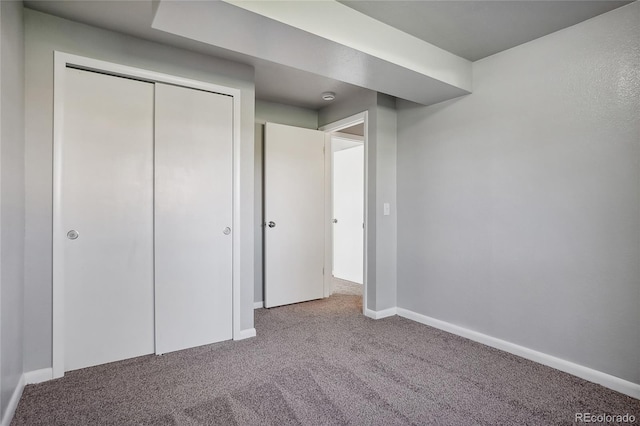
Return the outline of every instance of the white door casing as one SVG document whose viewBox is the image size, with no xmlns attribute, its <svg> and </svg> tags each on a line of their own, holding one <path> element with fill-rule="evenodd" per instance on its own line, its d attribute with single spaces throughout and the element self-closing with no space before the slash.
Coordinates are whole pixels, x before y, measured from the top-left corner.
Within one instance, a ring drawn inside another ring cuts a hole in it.
<svg viewBox="0 0 640 426">
<path fill-rule="evenodd" d="M 369 258 L 367 248 L 369 244 L 368 232 L 369 224 L 369 200 L 368 187 L 369 177 L 368 164 L 369 160 L 368 137 L 368 112 L 365 111 L 360 113 L 347 117 L 320 127 L 319 130 L 325 132 L 326 136 L 326 147 L 331 148 L 331 142 L 332 134 L 361 123 L 364 123 L 364 136 L 362 139 L 364 146 L 364 187 L 363 191 L 364 197 L 364 225 L 363 248 L 363 314 L 371 316 L 368 307 L 368 268 Z M 325 180 L 325 189 L 327 193 L 325 229 L 325 238 L 327 242 L 325 246 L 325 270 L 332 270 L 333 257 L 332 253 L 333 249 L 332 236 L 333 231 L 332 214 L 331 180 L 330 178 L 331 162 L 330 157 L 326 157 L 326 163 L 327 177 Z M 325 274 L 325 297 L 329 297 L 332 283 L 332 278 L 331 274 Z"/>
<path fill-rule="evenodd" d="M 233 135 L 232 98 L 228 96 L 157 83 L 156 91 L 155 197 L 155 214 L 156 354 L 232 339 L 232 151 Z"/>
<path fill-rule="evenodd" d="M 153 263 L 153 84 L 81 70 L 66 68 L 64 119 L 64 151 L 61 174 L 61 226 L 53 231 L 63 236 L 69 233 L 64 242 L 65 322 L 65 352 L 64 367 L 66 371 L 147 354 L 154 352 Z"/>
<path fill-rule="evenodd" d="M 325 137 L 323 132 L 266 122 L 264 155 L 265 245 L 265 308 L 322 298 L 324 294 L 324 256 L 325 230 L 324 151 Z"/>
<path fill-rule="evenodd" d="M 363 251 L 364 245 L 363 241 L 364 185 L 364 146 L 361 145 L 333 152 L 333 162 L 332 166 L 333 177 L 332 181 L 333 189 L 333 275 L 337 278 L 363 284 Z"/>
</svg>

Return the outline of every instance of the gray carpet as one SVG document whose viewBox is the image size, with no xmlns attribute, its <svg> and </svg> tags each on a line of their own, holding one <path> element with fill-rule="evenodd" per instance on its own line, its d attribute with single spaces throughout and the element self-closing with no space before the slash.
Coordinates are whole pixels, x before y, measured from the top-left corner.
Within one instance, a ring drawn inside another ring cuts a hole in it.
<svg viewBox="0 0 640 426">
<path fill-rule="evenodd" d="M 507 425 L 520 424 L 543 425 L 573 424 L 575 412 L 620 414 L 631 413 L 640 418 L 639 401 L 561 372 L 399 317 L 392 317 L 376 321 L 363 317 L 360 296 L 336 294 L 327 299 L 272 309 L 258 309 L 255 316 L 258 337 L 238 342 L 231 341 L 159 356 L 152 355 L 67 373 L 64 378 L 26 387 L 11 425 L 336 425 L 343 424 L 366 425 Z"/>
<path fill-rule="evenodd" d="M 363 285 L 349 281 L 334 277 L 332 281 L 332 290 L 331 294 L 336 294 L 355 295 L 362 296 L 363 290 Z"/>
</svg>

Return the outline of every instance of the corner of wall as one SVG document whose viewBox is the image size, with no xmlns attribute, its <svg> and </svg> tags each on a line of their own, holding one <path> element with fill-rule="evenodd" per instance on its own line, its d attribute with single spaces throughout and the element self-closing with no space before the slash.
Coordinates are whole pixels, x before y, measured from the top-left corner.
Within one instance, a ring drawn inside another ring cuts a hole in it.
<svg viewBox="0 0 640 426">
<path fill-rule="evenodd" d="M 375 127 L 376 139 L 376 194 L 377 202 L 375 206 L 377 214 L 376 229 L 376 296 L 375 303 L 376 311 L 386 311 L 393 308 L 397 305 L 397 213 L 398 209 L 397 200 L 397 115 L 394 97 L 378 93 L 377 98 Z"/>
<path fill-rule="evenodd" d="M 25 206 L 24 161 L 25 146 L 24 141 L 24 29 L 22 1 L 2 1 L 0 5 L 0 30 L 2 35 L 0 45 L 0 295 L 0 418 L 4 424 L 9 424 L 19 400 L 24 384 L 23 372 L 24 354 L 24 279 Z"/>
<path fill-rule="evenodd" d="M 0 426 L 10 426 L 11 422 L 13 418 L 21 397 L 25 386 L 24 376 L 22 375 L 12 393 L 10 398 L 8 402 L 2 411 L 2 416 L 0 419 Z"/>
</svg>

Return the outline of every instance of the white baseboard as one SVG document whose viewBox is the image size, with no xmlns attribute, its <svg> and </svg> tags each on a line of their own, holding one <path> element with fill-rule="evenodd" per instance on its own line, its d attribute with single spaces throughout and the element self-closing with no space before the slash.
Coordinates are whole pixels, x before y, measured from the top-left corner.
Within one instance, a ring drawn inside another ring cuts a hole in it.
<svg viewBox="0 0 640 426">
<path fill-rule="evenodd" d="M 254 302 L 254 309 L 257 309 L 264 308 L 264 302 L 262 301 L 258 302 Z"/>
<path fill-rule="evenodd" d="M 397 315 L 472 340 L 539 363 L 590 381 L 640 400 L 640 385 L 578 364 L 512 343 L 449 323 L 401 308 L 397 308 Z"/>
<path fill-rule="evenodd" d="M 27 372 L 24 373 L 25 385 L 31 384 L 35 384 L 51 380 L 53 379 L 53 368 L 45 368 L 41 369 Z"/>
<path fill-rule="evenodd" d="M 365 309 L 365 316 L 366 316 L 373 319 L 380 319 L 396 315 L 397 313 L 397 308 L 393 307 L 394 308 L 389 308 L 384 310 L 378 311 L 374 311 L 369 309 Z"/>
<path fill-rule="evenodd" d="M 25 385 L 25 380 L 24 375 L 21 375 L 17 385 L 10 399 L 3 416 L 0 425 L 3 426 L 10 426 L 11 422 L 13 418 L 24 389 Z"/>
<path fill-rule="evenodd" d="M 235 340 L 241 340 L 253 337 L 257 336 L 256 335 L 256 329 L 254 328 L 250 328 L 252 329 L 247 329 L 241 330 L 239 335 L 238 338 L 234 339 Z"/>
</svg>

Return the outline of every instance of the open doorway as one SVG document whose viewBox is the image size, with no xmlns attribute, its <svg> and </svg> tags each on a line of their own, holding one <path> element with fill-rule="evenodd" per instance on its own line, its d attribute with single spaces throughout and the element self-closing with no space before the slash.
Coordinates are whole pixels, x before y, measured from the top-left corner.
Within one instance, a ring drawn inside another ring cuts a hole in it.
<svg viewBox="0 0 640 426">
<path fill-rule="evenodd" d="M 363 274 L 364 238 L 364 146 L 363 123 L 331 134 L 332 174 L 331 178 L 332 208 L 332 253 L 332 293 L 337 292 L 351 294 L 362 294 Z"/>
<path fill-rule="evenodd" d="M 325 190 L 326 194 L 327 217 L 326 234 L 325 270 L 332 272 L 325 275 L 325 298 L 331 294 L 339 294 L 362 295 L 363 306 L 366 306 L 366 266 L 367 262 L 366 247 L 366 228 L 367 224 L 366 203 L 366 156 L 367 116 L 366 112 L 326 125 L 319 130 L 326 132 L 325 151 L 332 154 L 326 156 L 326 176 L 328 177 Z"/>
<path fill-rule="evenodd" d="M 342 251 L 357 251 L 359 258 L 355 261 L 339 257 L 336 263 L 338 277 L 355 287 L 361 297 L 362 306 L 366 306 L 367 271 L 367 214 L 365 208 L 367 204 L 367 168 L 366 164 L 367 148 L 367 112 L 328 125 L 318 130 L 307 129 L 267 122 L 265 127 L 263 165 L 264 209 L 263 213 L 264 251 L 264 307 L 269 308 L 331 296 L 335 287 L 334 270 L 332 165 L 333 161 L 332 139 L 341 140 L 334 144 L 337 151 L 359 152 L 359 176 L 355 188 L 359 195 L 356 199 L 358 204 L 355 208 L 347 208 L 347 213 L 357 219 L 351 220 L 343 213 L 343 223 L 353 222 L 357 230 L 355 238 L 347 237 L 350 247 L 356 246 L 356 250 L 343 247 Z M 340 259 L 352 272 L 349 276 L 341 272 Z"/>
</svg>

